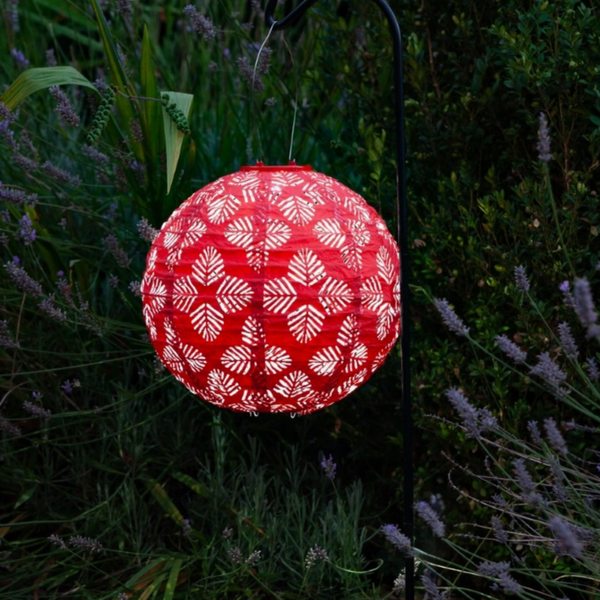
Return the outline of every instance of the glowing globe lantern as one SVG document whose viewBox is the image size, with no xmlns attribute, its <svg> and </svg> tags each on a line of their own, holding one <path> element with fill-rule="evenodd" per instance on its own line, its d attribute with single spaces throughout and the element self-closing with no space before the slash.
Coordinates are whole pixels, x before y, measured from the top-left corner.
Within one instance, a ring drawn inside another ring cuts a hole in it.
<svg viewBox="0 0 600 600">
<path fill-rule="evenodd" d="M 153 345 L 166 368 L 193 393 L 214 404 L 237 411 L 311 413 L 347 396 L 380 366 L 395 343 L 400 331 L 399 255 L 397 245 L 383 221 L 364 199 L 336 180 L 304 166 L 265 166 L 260 163 L 222 178 L 196 192 L 177 209 L 165 223 L 149 251 L 142 287 L 144 319 Z"/>
</svg>

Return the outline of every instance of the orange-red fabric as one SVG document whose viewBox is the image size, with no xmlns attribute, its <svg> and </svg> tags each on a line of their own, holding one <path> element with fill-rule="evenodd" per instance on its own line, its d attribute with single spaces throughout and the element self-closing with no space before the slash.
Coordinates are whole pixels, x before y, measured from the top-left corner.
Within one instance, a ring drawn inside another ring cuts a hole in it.
<svg viewBox="0 0 600 600">
<path fill-rule="evenodd" d="M 368 379 L 381 364 L 394 345 L 400 331 L 399 252 L 384 222 L 364 199 L 339 182 L 308 167 L 267 167 L 255 166 L 222 178 L 194 193 L 167 219 L 150 250 L 142 283 L 143 313 L 152 343 L 166 368 L 193 393 L 221 407 L 239 411 L 311 413 L 343 398 Z"/>
</svg>

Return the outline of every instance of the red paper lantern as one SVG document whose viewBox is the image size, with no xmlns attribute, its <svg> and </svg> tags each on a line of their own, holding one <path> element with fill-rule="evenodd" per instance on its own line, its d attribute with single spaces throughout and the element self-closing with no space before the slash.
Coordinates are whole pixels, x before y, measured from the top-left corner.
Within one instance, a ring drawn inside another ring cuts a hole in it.
<svg viewBox="0 0 600 600">
<path fill-rule="evenodd" d="M 147 267 L 142 281 L 143 313 L 151 341 L 166 368 L 193 393 L 214 404 L 237 411 L 311 413 L 347 396 L 381 365 L 397 339 L 400 329 L 399 249 L 384 222 L 363 198 L 336 180 L 304 166 L 265 166 L 260 163 L 215 181 L 193 194 L 166 220 L 147 257 Z"/>
</svg>

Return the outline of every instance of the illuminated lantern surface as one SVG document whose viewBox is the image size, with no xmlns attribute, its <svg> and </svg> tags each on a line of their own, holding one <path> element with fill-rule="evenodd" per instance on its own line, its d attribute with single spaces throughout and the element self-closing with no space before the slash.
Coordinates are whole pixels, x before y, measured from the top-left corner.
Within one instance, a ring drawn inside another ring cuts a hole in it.
<svg viewBox="0 0 600 600">
<path fill-rule="evenodd" d="M 400 328 L 399 252 L 384 222 L 363 198 L 336 180 L 305 166 L 265 166 L 259 163 L 222 178 L 197 191 L 177 209 L 163 225 L 150 250 L 142 283 L 143 313 L 151 341 L 166 368 L 193 393 L 214 404 L 237 411 L 311 413 L 345 397 L 372 375 L 395 344 Z"/>
</svg>

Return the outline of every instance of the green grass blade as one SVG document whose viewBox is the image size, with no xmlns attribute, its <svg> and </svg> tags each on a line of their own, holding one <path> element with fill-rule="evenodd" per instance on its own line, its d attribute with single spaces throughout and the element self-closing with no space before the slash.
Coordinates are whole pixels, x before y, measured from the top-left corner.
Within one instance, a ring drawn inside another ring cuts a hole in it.
<svg viewBox="0 0 600 600">
<path fill-rule="evenodd" d="M 178 581 L 181 568 L 183 561 L 182 559 L 175 559 L 172 566 L 166 586 L 165 592 L 162 600 L 173 600 Z"/>
<path fill-rule="evenodd" d="M 178 130 L 175 124 L 164 108 L 163 106 L 163 116 L 167 164 L 167 194 L 169 193 L 175 174 L 180 156 L 183 142 L 185 136 L 182 132 Z M 178 107 L 189 120 L 190 111 L 193 99 L 193 95 L 176 92 L 167 92 L 170 98 L 170 102 L 174 103 Z"/>
<path fill-rule="evenodd" d="M 191 477 L 181 472 L 177 472 L 172 476 L 176 479 L 183 483 L 199 495 L 206 498 L 210 497 L 210 493 L 202 484 L 195 480 Z"/>
<path fill-rule="evenodd" d="M 27 70 L 20 74 L 5 92 L 0 96 L 0 100 L 9 110 L 14 111 L 27 97 L 36 92 L 53 86 L 68 85 L 80 85 L 91 89 L 96 90 L 93 84 L 84 76 L 71 66 L 63 66 L 61 67 L 50 67 L 32 68 Z"/>
<path fill-rule="evenodd" d="M 142 89 L 142 96 L 152 98 L 157 98 L 156 102 L 148 101 L 141 103 L 141 124 L 144 137 L 144 141 L 147 152 L 147 165 L 153 165 L 157 163 L 160 145 L 160 133 L 162 129 L 162 115 L 159 91 L 156 79 L 149 34 L 147 26 L 144 25 L 141 59 L 141 68 L 140 73 Z M 153 168 L 152 173 L 157 172 Z"/>
</svg>

